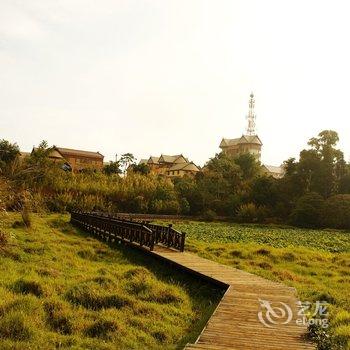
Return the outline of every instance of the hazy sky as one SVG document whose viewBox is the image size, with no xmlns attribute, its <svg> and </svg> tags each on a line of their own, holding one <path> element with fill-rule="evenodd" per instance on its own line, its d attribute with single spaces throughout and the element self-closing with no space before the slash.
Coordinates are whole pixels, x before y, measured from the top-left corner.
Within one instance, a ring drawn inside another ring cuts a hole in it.
<svg viewBox="0 0 350 350">
<path fill-rule="evenodd" d="M 245 131 L 249 94 L 255 92 L 258 134 L 264 143 L 262 157 L 264 163 L 277 165 L 291 156 L 297 156 L 309 138 L 324 129 L 333 129 L 339 132 L 342 147 L 348 161 L 350 156 L 350 115 L 348 103 L 350 78 L 349 1 L 277 0 L 171 0 L 0 0 L 0 137 L 16 142 L 24 150 L 29 150 L 43 139 L 58 146 L 99 151 L 111 160 L 116 153 L 133 152 L 139 159 L 152 155 L 182 153 L 201 165 L 219 150 L 218 146 L 222 137 L 232 138 L 240 136 Z"/>
</svg>

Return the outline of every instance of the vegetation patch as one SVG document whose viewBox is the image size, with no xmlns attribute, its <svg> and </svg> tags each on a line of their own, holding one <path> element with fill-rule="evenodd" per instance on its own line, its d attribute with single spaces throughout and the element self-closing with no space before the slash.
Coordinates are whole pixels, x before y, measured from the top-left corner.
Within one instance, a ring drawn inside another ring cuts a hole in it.
<svg viewBox="0 0 350 350">
<path fill-rule="evenodd" d="M 66 293 L 66 297 L 68 301 L 75 305 L 80 305 L 88 309 L 95 310 L 106 309 L 111 308 L 115 308 L 119 309 L 123 307 L 132 306 L 132 300 L 126 296 L 117 294 L 107 294 L 103 288 L 99 288 L 95 283 L 83 283 L 72 288 Z"/>
<path fill-rule="evenodd" d="M 31 228 L 22 227 L 12 228 L 13 221 L 20 220 L 20 214 L 10 213 L 3 222 L 2 230 L 11 239 L 0 255 L 0 349 L 28 349 L 43 350 L 59 348 L 66 349 L 120 350 L 129 349 L 169 349 L 180 348 L 189 342 L 194 342 L 221 297 L 221 291 L 209 285 L 168 268 L 160 263 L 156 264 L 145 255 L 122 246 L 112 249 L 105 244 L 89 237 L 68 223 L 69 217 L 64 215 L 39 216 L 33 213 Z M 82 251 L 95 253 L 92 259 L 80 256 Z M 43 247 L 42 254 L 37 254 L 36 248 Z"/>
<path fill-rule="evenodd" d="M 44 295 L 44 291 L 42 286 L 39 282 L 35 281 L 20 279 L 19 278 L 11 287 L 11 288 L 14 292 L 24 294 L 30 294 L 34 295 L 38 297 L 42 297 Z"/>
<path fill-rule="evenodd" d="M 111 333 L 118 331 L 119 328 L 117 323 L 116 322 L 112 320 L 100 319 L 95 322 L 90 326 L 86 329 L 85 334 L 90 337 L 95 338 L 101 338 L 106 339 L 110 338 Z"/>
<path fill-rule="evenodd" d="M 0 320 L 0 338 L 9 339 L 15 341 L 24 341 L 29 340 L 32 336 L 32 331 L 24 317 L 20 312 L 12 312 L 3 316 Z"/>
<path fill-rule="evenodd" d="M 328 303 L 330 326 L 327 330 L 315 327 L 310 327 L 310 335 L 318 344 L 320 350 L 339 349 L 350 348 L 350 316 L 350 280 L 349 276 L 350 260 L 350 235 L 349 231 L 301 229 L 280 226 L 260 225 L 242 225 L 226 223 L 179 222 L 174 224 L 176 229 L 186 232 L 187 236 L 186 249 L 207 258 L 224 264 L 233 266 L 275 281 L 281 282 L 297 289 L 300 300 L 309 302 L 324 301 Z M 215 251 L 221 254 L 211 254 Z"/>
<path fill-rule="evenodd" d="M 0 230 L 0 251 L 7 245 L 8 241 L 8 236 L 5 234 L 6 233 Z"/>
<path fill-rule="evenodd" d="M 47 317 L 46 321 L 49 326 L 53 331 L 61 333 L 67 335 L 73 333 L 73 323 L 69 314 L 66 307 L 61 302 L 53 301 L 47 301 L 44 305 L 44 309 L 46 313 Z"/>
</svg>

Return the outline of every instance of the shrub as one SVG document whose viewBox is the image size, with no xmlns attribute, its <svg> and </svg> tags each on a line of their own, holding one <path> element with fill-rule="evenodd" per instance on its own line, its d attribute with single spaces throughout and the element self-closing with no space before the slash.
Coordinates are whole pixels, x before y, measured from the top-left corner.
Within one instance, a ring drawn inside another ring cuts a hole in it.
<svg viewBox="0 0 350 350">
<path fill-rule="evenodd" d="M 0 231 L 0 250 L 5 247 L 8 241 L 8 238 L 6 233 L 2 231 Z"/>
<path fill-rule="evenodd" d="M 140 213 L 144 213 L 148 211 L 148 204 L 144 197 L 144 196 L 139 195 L 141 196 L 137 196 L 131 200 L 129 207 L 129 209 L 131 212 Z"/>
<path fill-rule="evenodd" d="M 22 314 L 18 312 L 10 312 L 0 319 L 0 338 L 7 338 L 16 341 L 25 341 L 30 339 L 32 335 L 32 330 L 28 327 Z"/>
<path fill-rule="evenodd" d="M 174 200 L 167 200 L 157 199 L 153 201 L 152 201 L 150 206 L 151 212 L 159 214 L 167 214 L 169 215 L 174 214 L 178 214 L 180 211 L 180 205 L 178 201 Z"/>
<path fill-rule="evenodd" d="M 258 210 L 257 206 L 253 203 L 247 203 L 249 204 L 244 204 L 240 206 L 237 212 L 236 216 L 239 221 L 244 222 L 257 222 L 258 220 Z"/>
<path fill-rule="evenodd" d="M 152 286 L 151 275 L 149 271 L 144 268 L 140 267 L 141 268 L 137 268 L 129 270 L 126 274 L 126 276 L 128 280 L 127 286 L 126 287 L 128 291 L 129 292 L 133 294 L 139 294 L 149 292 L 152 290 Z"/>
<path fill-rule="evenodd" d="M 338 344 L 340 344 L 344 346 L 348 345 L 350 342 L 350 325 L 348 324 L 343 324 L 336 328 L 334 334 L 335 332 L 335 340 L 336 340 Z"/>
<path fill-rule="evenodd" d="M 321 350 L 329 350 L 334 349 L 333 346 L 331 338 L 330 338 L 328 333 L 325 329 L 320 326 L 316 324 L 311 323 L 308 327 L 308 338 L 314 342 L 318 344 L 318 349 Z"/>
<path fill-rule="evenodd" d="M 217 219 L 217 215 L 214 210 L 209 209 L 207 210 L 202 214 L 202 218 L 204 221 L 208 221 L 209 222 L 213 221 Z"/>
<path fill-rule="evenodd" d="M 26 294 L 32 294 L 38 297 L 44 296 L 44 292 L 42 287 L 38 282 L 34 281 L 29 281 L 21 279 L 18 279 L 12 286 L 12 290 L 17 293 Z"/>
<path fill-rule="evenodd" d="M 97 259 L 97 256 L 93 248 L 89 248 L 77 252 L 77 255 L 82 258 L 84 259 L 91 260 L 93 261 Z"/>
<path fill-rule="evenodd" d="M 180 292 L 178 291 L 174 288 L 169 287 L 165 288 L 159 286 L 158 288 L 154 288 L 153 292 L 149 294 L 147 300 L 150 301 L 162 304 L 179 303 L 183 301 L 184 301 L 184 299 Z"/>
<path fill-rule="evenodd" d="M 259 255 L 267 256 L 271 255 L 271 254 L 270 250 L 263 248 L 259 248 L 261 249 L 258 249 L 255 253 Z"/>
<path fill-rule="evenodd" d="M 66 299 L 70 302 L 75 305 L 80 305 L 88 309 L 95 310 L 99 310 L 103 309 L 114 308 L 119 309 L 123 307 L 130 306 L 132 304 L 130 299 L 122 295 L 114 294 L 108 294 L 93 284 L 83 283 L 83 284 L 76 286 L 69 290 L 66 294 Z"/>
<path fill-rule="evenodd" d="M 242 251 L 238 250 L 232 250 L 229 254 L 233 257 L 239 258 L 243 258 L 243 254 Z"/>
<path fill-rule="evenodd" d="M 47 315 L 47 322 L 51 329 L 57 332 L 67 335 L 72 333 L 73 329 L 73 324 L 69 316 L 62 303 L 53 301 L 44 303 L 44 309 Z"/>
<path fill-rule="evenodd" d="M 339 195 L 333 196 L 327 199 L 324 207 L 323 214 L 323 220 L 324 224 L 328 227 L 335 228 L 344 228 L 350 229 L 350 194 Z"/>
<path fill-rule="evenodd" d="M 111 320 L 101 319 L 95 322 L 89 327 L 87 328 L 85 332 L 87 336 L 95 338 L 95 337 L 107 339 L 109 338 L 109 334 L 118 330 L 118 326 L 116 322 Z"/>
<path fill-rule="evenodd" d="M 297 203 L 296 206 L 291 215 L 291 220 L 294 225 L 302 227 L 322 227 L 322 213 L 324 209 L 324 200 L 322 196 L 316 193 L 311 192 L 301 197 L 300 198 Z"/>
<path fill-rule="evenodd" d="M 31 221 L 30 210 L 28 204 L 24 204 L 24 205 L 21 211 L 21 214 L 24 225 L 28 228 L 32 227 L 31 226 Z"/>
<path fill-rule="evenodd" d="M 70 193 L 59 193 L 52 198 L 48 199 L 47 205 L 51 211 L 63 213 L 70 210 L 74 207 L 73 198 L 72 194 Z"/>
<path fill-rule="evenodd" d="M 191 210 L 190 205 L 187 199 L 185 198 L 181 198 L 180 202 L 181 214 L 185 215 L 189 214 Z"/>
</svg>

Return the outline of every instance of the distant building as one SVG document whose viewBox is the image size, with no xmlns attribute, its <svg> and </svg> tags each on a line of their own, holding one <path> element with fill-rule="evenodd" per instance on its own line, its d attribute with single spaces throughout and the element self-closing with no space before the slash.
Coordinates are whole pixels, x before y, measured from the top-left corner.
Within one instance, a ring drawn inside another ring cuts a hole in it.
<svg viewBox="0 0 350 350">
<path fill-rule="evenodd" d="M 256 133 L 255 127 L 256 123 L 256 116 L 254 111 L 255 105 L 255 101 L 253 93 L 251 93 L 249 103 L 249 111 L 247 116 L 248 124 L 245 134 L 238 138 L 231 139 L 223 138 L 219 146 L 224 153 L 230 155 L 234 157 L 244 154 L 249 153 L 255 157 L 257 161 L 261 161 L 262 142 L 259 137 Z M 263 172 L 271 175 L 276 178 L 281 178 L 284 174 L 282 167 L 265 165 L 262 165 Z"/>
<path fill-rule="evenodd" d="M 66 166 L 63 168 L 72 170 L 74 172 L 78 172 L 87 169 L 98 170 L 102 170 L 104 164 L 103 162 L 104 156 L 98 152 L 85 151 L 65 148 L 53 146 L 52 150 L 49 156 L 50 159 L 56 162 L 61 162 Z M 29 153 L 25 152 L 21 152 L 21 157 L 29 156 Z M 33 148 L 32 152 L 35 152 L 36 148 Z"/>
<path fill-rule="evenodd" d="M 182 177 L 186 175 L 190 176 L 194 176 L 200 170 L 194 163 L 189 161 L 189 160 L 181 154 L 179 155 L 161 155 L 160 157 L 156 157 L 152 156 L 148 159 L 141 159 L 140 164 L 145 164 L 149 167 L 151 172 L 156 174 L 161 175 L 172 178 L 173 177 Z"/>
<path fill-rule="evenodd" d="M 285 173 L 284 168 L 280 166 L 262 165 L 262 169 L 263 173 L 264 173 L 278 179 L 283 177 Z"/>
<path fill-rule="evenodd" d="M 103 170 L 103 165 L 104 156 L 98 152 L 85 151 L 58 147 L 55 146 L 53 150 L 58 152 L 53 152 L 53 155 L 60 156 L 69 164 L 73 172 L 78 172 L 85 169 L 99 170 Z"/>
<path fill-rule="evenodd" d="M 242 154 L 249 153 L 253 155 L 259 162 L 261 158 L 261 153 L 262 143 L 260 139 L 256 134 L 255 129 L 255 124 L 256 116 L 254 112 L 255 102 L 253 93 L 251 93 L 249 103 L 249 110 L 247 118 L 248 120 L 248 126 L 245 134 L 238 138 L 232 139 L 223 138 L 219 146 L 223 152 L 234 157 L 238 156 Z"/>
<path fill-rule="evenodd" d="M 223 152 L 234 157 L 238 156 L 242 154 L 249 153 L 253 155 L 260 162 L 261 154 L 262 143 L 257 135 L 243 135 L 239 138 L 233 139 L 222 139 L 220 146 Z"/>
</svg>

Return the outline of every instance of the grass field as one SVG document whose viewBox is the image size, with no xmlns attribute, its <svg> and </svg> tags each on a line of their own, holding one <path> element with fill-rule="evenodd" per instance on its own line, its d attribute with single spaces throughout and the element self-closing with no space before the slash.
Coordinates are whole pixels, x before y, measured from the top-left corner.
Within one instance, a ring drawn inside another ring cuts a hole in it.
<svg viewBox="0 0 350 350">
<path fill-rule="evenodd" d="M 186 249 L 203 257 L 250 272 L 260 275 L 269 279 L 282 282 L 297 289 L 300 300 L 313 302 L 318 301 L 327 301 L 329 305 L 331 326 L 329 332 L 332 338 L 331 345 L 327 344 L 327 339 L 323 337 L 319 344 L 321 349 L 350 349 L 350 232 L 331 230 L 307 230 L 284 227 L 280 227 L 253 225 L 242 225 L 226 223 L 180 222 L 174 222 L 175 228 L 187 233 L 187 240 Z"/>
<path fill-rule="evenodd" d="M 195 281 L 188 276 L 177 273 L 138 251 L 120 246 L 115 250 L 79 231 L 68 224 L 68 216 L 53 215 L 41 217 L 33 215 L 33 227 L 29 229 L 21 227 L 18 216 L 11 214 L 2 223 L 2 231 L 6 232 L 8 240 L 7 245 L 0 245 L 0 349 L 36 349 L 180 349 L 188 342 L 194 341 L 214 309 L 222 293 L 209 285 Z"/>
</svg>

